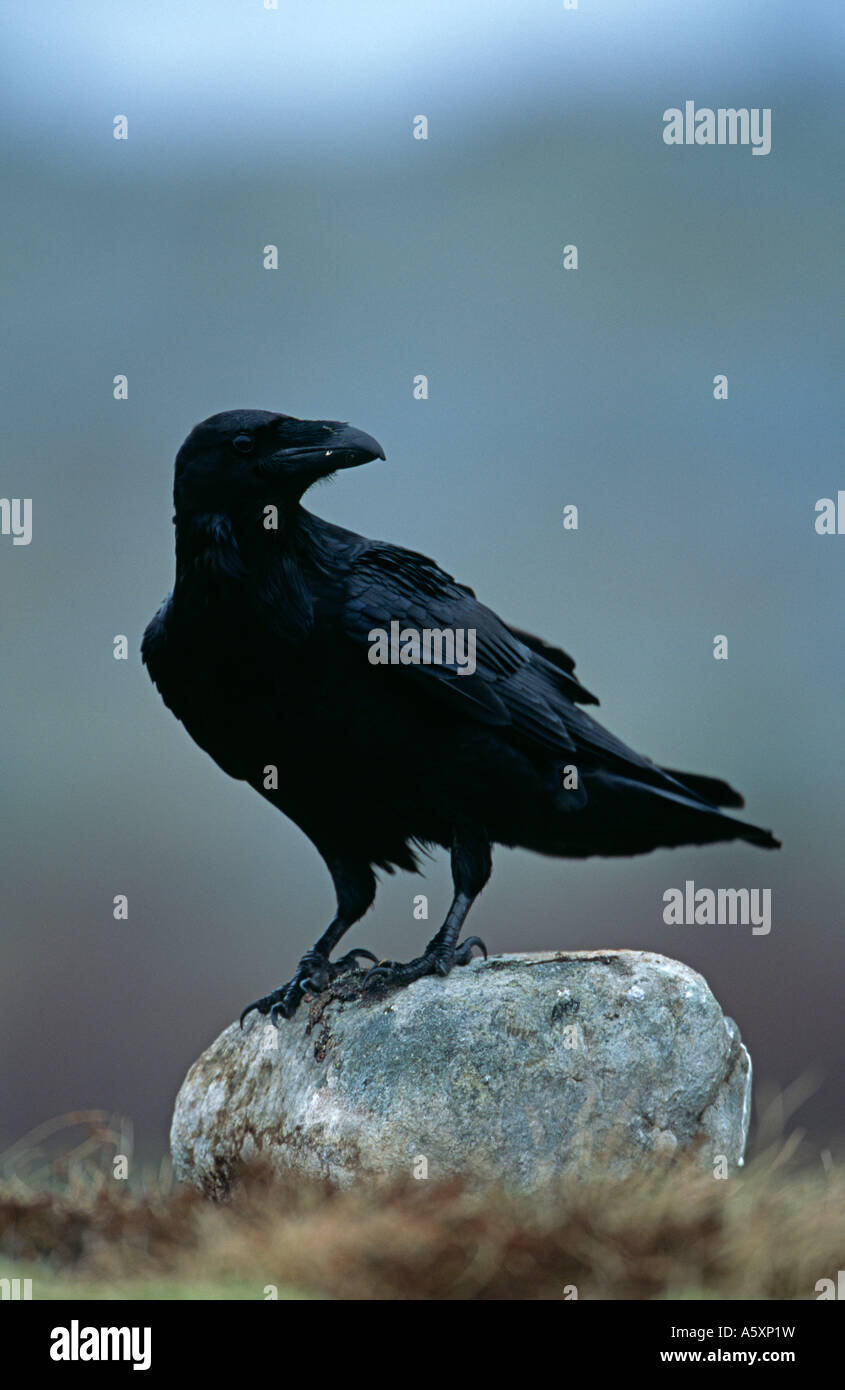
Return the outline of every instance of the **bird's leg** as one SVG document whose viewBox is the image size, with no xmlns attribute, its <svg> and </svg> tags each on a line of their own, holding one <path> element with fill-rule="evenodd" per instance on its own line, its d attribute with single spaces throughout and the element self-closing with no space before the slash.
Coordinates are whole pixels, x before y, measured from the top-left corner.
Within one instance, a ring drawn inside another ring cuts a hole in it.
<svg viewBox="0 0 845 1390">
<path fill-rule="evenodd" d="M 333 963 L 329 958 L 330 953 L 351 925 L 361 917 L 371 905 L 375 895 L 375 879 L 370 866 L 338 860 L 324 855 L 332 875 L 337 895 L 337 912 L 329 926 L 312 948 L 303 955 L 291 980 L 269 994 L 250 1003 L 243 1011 L 240 1018 L 241 1027 L 248 1014 L 254 1010 L 266 1016 L 276 1025 L 281 1017 L 290 1018 L 296 1010 L 305 992 L 320 993 L 338 975 L 358 967 L 358 956 L 374 961 L 378 959 L 372 952 L 363 948 L 355 948 Z"/>
<path fill-rule="evenodd" d="M 449 911 L 441 928 L 428 944 L 422 955 L 406 963 L 382 961 L 367 973 L 363 982 L 364 988 L 380 988 L 390 985 L 403 985 L 430 974 L 447 975 L 454 966 L 468 964 L 476 947 L 487 957 L 487 949 L 479 937 L 470 937 L 457 946 L 459 934 L 470 908 L 489 878 L 492 866 L 489 840 L 484 832 L 474 829 L 455 833 L 451 854 L 452 872 L 455 892 Z"/>
</svg>

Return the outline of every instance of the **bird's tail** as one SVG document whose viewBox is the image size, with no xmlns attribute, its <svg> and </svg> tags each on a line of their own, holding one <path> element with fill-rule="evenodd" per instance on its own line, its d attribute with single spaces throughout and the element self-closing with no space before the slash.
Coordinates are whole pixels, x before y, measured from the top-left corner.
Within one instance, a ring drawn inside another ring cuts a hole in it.
<svg viewBox="0 0 845 1390">
<path fill-rule="evenodd" d="M 629 784 L 629 790 L 644 793 L 649 798 L 647 815 L 652 818 L 658 845 L 667 846 L 688 843 L 701 844 L 740 839 L 766 849 L 780 849 L 780 843 L 769 830 L 721 813 L 712 794 L 706 796 L 700 784 L 714 784 L 721 798 L 726 791 L 734 800 L 722 800 L 723 805 L 744 805 L 743 799 L 726 784 L 716 779 L 695 776 L 682 782 L 678 776 L 676 787 L 648 787 L 641 783 Z M 656 808 L 662 801 L 664 808 L 662 816 Z"/>
<path fill-rule="evenodd" d="M 605 768 L 589 774 L 584 780 L 585 799 L 577 814 L 558 817 L 545 825 L 529 846 L 541 851 L 568 855 L 633 855 L 659 848 L 742 840 L 765 849 L 778 849 L 781 843 L 768 830 L 728 815 L 719 809 L 716 798 L 726 805 L 743 804 L 737 793 L 718 779 L 677 774 L 655 768 L 658 777 L 647 780 L 625 776 Z"/>
<path fill-rule="evenodd" d="M 718 806 L 741 808 L 745 805 L 744 797 L 723 780 L 703 775 L 690 773 L 662 767 L 660 770 L 698 795 Z"/>
</svg>

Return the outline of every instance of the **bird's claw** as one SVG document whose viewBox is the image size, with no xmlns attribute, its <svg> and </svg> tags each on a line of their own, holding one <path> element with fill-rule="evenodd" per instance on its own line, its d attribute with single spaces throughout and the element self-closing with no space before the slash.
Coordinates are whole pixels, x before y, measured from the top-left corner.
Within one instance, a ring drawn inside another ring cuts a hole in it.
<svg viewBox="0 0 845 1390">
<path fill-rule="evenodd" d="M 361 948 L 354 948 L 345 955 L 335 962 L 330 963 L 333 971 L 332 978 L 346 969 L 358 969 L 357 957 L 362 956 L 377 964 L 378 957 L 373 953 L 367 949 Z"/>
<path fill-rule="evenodd" d="M 473 959 L 472 950 L 477 947 L 481 953 L 485 961 L 488 959 L 488 953 L 485 942 L 478 936 L 472 936 L 460 943 L 456 948 L 454 964 L 459 965 L 464 965 L 469 963 Z"/>
<path fill-rule="evenodd" d="M 481 938 L 475 936 L 466 939 L 449 955 L 439 951 L 426 952 L 420 957 L 405 963 L 388 960 L 380 961 L 366 973 L 361 986 L 363 990 L 381 989 L 390 985 L 401 985 L 410 983 L 428 974 L 448 975 L 455 965 L 464 966 L 473 959 L 473 949 L 477 947 L 486 961 L 488 953 L 485 944 Z"/>
<path fill-rule="evenodd" d="M 397 967 L 397 963 L 389 960 L 382 960 L 366 973 L 362 982 L 362 990 L 367 990 L 378 987 L 383 983 L 388 983 L 392 973 Z"/>
<path fill-rule="evenodd" d="M 335 962 L 320 954 L 311 951 L 304 956 L 291 980 L 271 993 L 247 1005 L 240 1015 L 240 1027 L 243 1028 L 245 1018 L 254 1010 L 267 1017 L 274 1026 L 278 1028 L 280 1019 L 292 1017 L 305 993 L 319 994 L 337 977 L 347 971 L 359 968 L 357 957 L 364 957 L 376 963 L 377 957 L 366 948 L 354 948 Z"/>
<path fill-rule="evenodd" d="M 269 1016 L 271 1022 L 277 1027 L 279 1016 L 289 1017 L 293 1010 L 286 1011 L 285 997 L 294 984 L 292 980 L 288 985 L 284 986 L 270 994 L 253 1001 L 244 1008 L 240 1015 L 239 1026 L 243 1029 L 244 1021 L 251 1012 L 256 1011 L 264 1016 Z"/>
</svg>

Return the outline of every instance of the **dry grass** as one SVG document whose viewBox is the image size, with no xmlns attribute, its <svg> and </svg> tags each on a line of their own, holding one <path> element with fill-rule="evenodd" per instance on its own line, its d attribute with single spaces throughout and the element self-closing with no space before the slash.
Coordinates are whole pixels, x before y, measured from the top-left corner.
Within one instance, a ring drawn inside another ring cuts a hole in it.
<svg viewBox="0 0 845 1390">
<path fill-rule="evenodd" d="M 6 1159 L 6 1177 L 0 1188 L 0 1273 L 63 1280 L 62 1287 L 99 1297 L 138 1296 L 139 1281 L 147 1281 L 154 1297 L 262 1297 L 266 1284 L 278 1285 L 281 1295 L 354 1299 L 561 1299 L 566 1285 L 576 1285 L 580 1299 L 759 1298 L 814 1299 L 817 1279 L 835 1276 L 845 1253 L 845 1170 L 831 1162 L 800 1168 L 791 1153 L 797 1142 L 771 1144 L 736 1178 L 719 1182 L 682 1165 L 623 1181 L 594 1175 L 523 1197 L 464 1180 L 439 1183 L 408 1181 L 339 1191 L 326 1184 L 276 1179 L 256 1168 L 244 1173 L 229 1202 L 216 1205 L 190 1191 L 174 1187 L 166 1168 L 135 1183 L 114 1180 L 104 1155 L 127 1150 L 126 1134 L 105 1116 L 73 1116 L 80 1136 L 51 1155 L 48 1141 L 68 1129 L 31 1136 Z"/>
</svg>

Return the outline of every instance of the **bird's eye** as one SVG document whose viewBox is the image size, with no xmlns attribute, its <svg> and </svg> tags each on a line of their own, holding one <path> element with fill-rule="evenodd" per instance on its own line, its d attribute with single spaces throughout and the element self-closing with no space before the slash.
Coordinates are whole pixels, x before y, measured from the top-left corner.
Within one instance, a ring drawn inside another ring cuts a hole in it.
<svg viewBox="0 0 845 1390">
<path fill-rule="evenodd" d="M 252 437 L 246 434 L 240 434 L 233 439 L 233 447 L 240 453 L 245 454 L 251 451 L 254 443 Z"/>
</svg>

